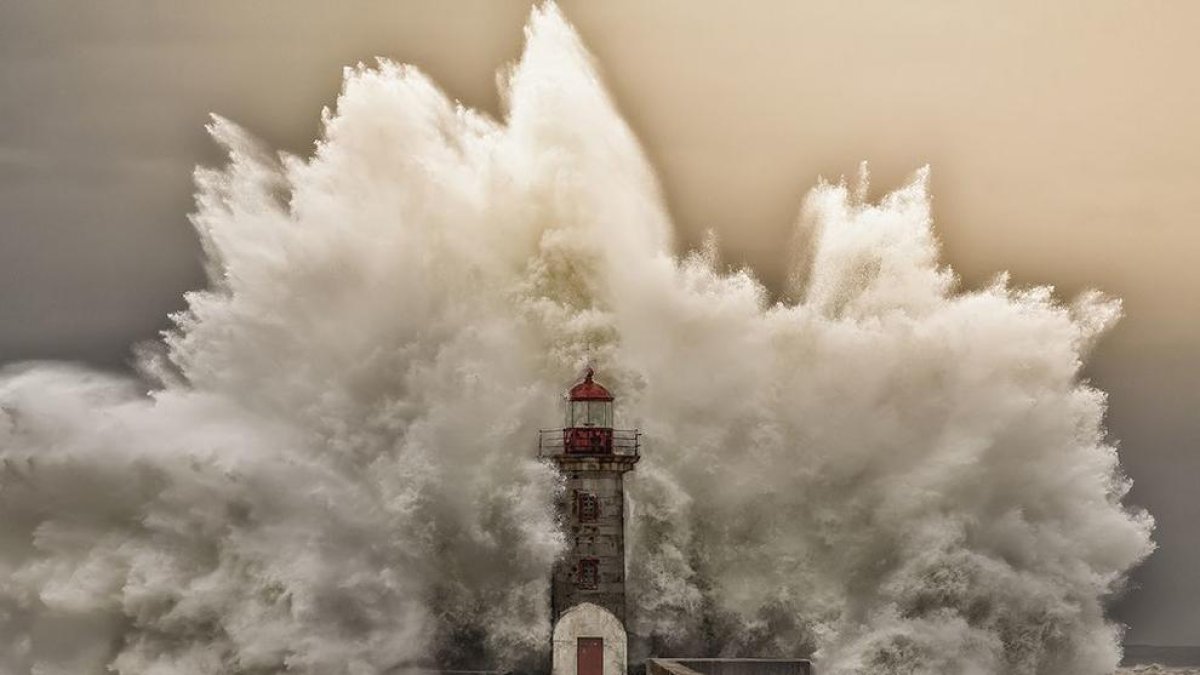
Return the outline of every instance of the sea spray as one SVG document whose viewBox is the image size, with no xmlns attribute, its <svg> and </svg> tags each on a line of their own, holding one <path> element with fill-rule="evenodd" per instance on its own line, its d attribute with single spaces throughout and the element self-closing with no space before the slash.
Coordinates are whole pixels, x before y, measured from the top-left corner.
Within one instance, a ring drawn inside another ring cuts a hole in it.
<svg viewBox="0 0 1200 675">
<path fill-rule="evenodd" d="M 827 673 L 1109 673 L 1117 665 L 1119 628 L 1105 620 L 1102 604 L 1150 549 L 1151 518 L 1120 505 L 1128 486 L 1102 428 L 1105 397 L 1080 379 L 1082 357 L 1120 312 L 1117 302 L 1092 293 L 1065 307 L 1045 288 L 1013 289 L 1002 276 L 984 290 L 962 291 L 938 258 L 924 171 L 876 204 L 843 184 L 819 184 L 798 221 L 792 284 L 777 305 L 750 272 L 722 270 L 710 250 L 678 258 L 654 173 L 601 85 L 589 57 L 555 7 L 533 12 L 524 55 L 506 76 L 503 122 L 454 103 L 417 70 L 385 61 L 352 69 L 311 158 L 273 153 L 231 122 L 216 117 L 209 130 L 231 157 L 224 168 L 198 170 L 195 224 L 204 246 L 210 280 L 159 345 L 142 346 L 137 380 L 60 364 L 11 365 L 0 376 L 0 644 L 0 673 L 376 673 L 401 663 L 544 668 L 549 636 L 548 577 L 564 544 L 553 517 L 554 472 L 535 460 L 536 429 L 557 424 L 561 393 L 589 359 L 618 398 L 618 420 L 645 432 L 644 460 L 630 479 L 630 623 L 633 654 L 792 656 L 815 648 Z"/>
</svg>

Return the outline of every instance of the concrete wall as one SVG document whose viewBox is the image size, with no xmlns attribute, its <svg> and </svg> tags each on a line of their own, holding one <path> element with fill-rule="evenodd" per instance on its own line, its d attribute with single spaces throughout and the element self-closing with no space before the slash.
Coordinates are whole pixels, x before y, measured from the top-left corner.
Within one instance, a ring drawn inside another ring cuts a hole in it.
<svg viewBox="0 0 1200 675">
<path fill-rule="evenodd" d="M 588 602 L 607 609 L 623 624 L 625 619 L 625 572 L 623 466 L 610 470 L 565 458 L 559 462 L 566 480 L 566 489 L 558 506 L 563 522 L 568 548 L 562 559 L 555 565 L 552 576 L 551 594 L 554 620 L 579 603 Z M 577 510 L 576 494 L 581 491 L 595 495 L 599 503 L 599 516 L 594 522 L 581 522 Z M 577 583 L 580 561 L 591 557 L 598 561 L 599 583 L 595 589 L 580 588 Z"/>
<path fill-rule="evenodd" d="M 559 619 L 554 629 L 552 648 L 552 675 L 577 675 L 577 642 L 579 637 L 598 637 L 604 640 L 603 675 L 627 675 L 627 638 L 623 625 L 612 613 L 597 605 L 589 603 L 582 603 L 570 608 Z"/>
<path fill-rule="evenodd" d="M 688 659 L 650 658 L 646 664 L 647 675 L 813 675 L 811 662 L 804 659 L 739 659 L 707 658 Z"/>
</svg>

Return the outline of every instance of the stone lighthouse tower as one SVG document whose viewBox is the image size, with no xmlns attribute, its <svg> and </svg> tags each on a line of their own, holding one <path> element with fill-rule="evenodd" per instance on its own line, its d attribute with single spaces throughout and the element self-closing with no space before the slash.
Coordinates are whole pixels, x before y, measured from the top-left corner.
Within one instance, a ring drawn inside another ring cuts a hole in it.
<svg viewBox="0 0 1200 675">
<path fill-rule="evenodd" d="M 625 675 L 627 665 L 625 619 L 624 474 L 633 469 L 639 458 L 639 431 L 613 429 L 613 396 L 595 380 L 591 367 L 583 380 L 569 390 L 564 428 L 541 431 L 539 455 L 556 463 L 567 482 L 557 505 L 567 540 L 567 552 L 553 570 L 551 592 L 553 631 L 553 675 Z"/>
</svg>

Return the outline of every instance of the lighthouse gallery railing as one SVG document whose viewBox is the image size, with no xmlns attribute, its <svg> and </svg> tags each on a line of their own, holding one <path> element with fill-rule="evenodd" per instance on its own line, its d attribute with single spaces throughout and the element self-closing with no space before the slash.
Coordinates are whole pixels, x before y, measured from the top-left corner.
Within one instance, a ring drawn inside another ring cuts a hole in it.
<svg viewBox="0 0 1200 675">
<path fill-rule="evenodd" d="M 611 430 L 611 453 L 605 450 L 595 451 L 590 450 L 582 451 L 575 447 L 568 444 L 568 437 L 576 429 L 545 429 L 539 431 L 539 457 L 545 458 L 565 455 L 578 456 L 604 456 L 611 455 L 631 457 L 638 457 L 640 450 L 640 431 L 636 429 L 630 430 L 615 429 Z"/>
</svg>

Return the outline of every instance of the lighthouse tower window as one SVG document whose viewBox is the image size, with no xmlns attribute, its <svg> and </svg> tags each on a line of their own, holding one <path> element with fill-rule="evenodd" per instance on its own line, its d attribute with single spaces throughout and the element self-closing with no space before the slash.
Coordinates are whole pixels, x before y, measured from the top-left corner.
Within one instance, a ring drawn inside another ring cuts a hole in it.
<svg viewBox="0 0 1200 675">
<path fill-rule="evenodd" d="M 599 581 L 599 560 L 593 558 L 581 559 L 579 563 L 577 582 L 578 587 L 582 589 L 597 589 Z"/>
<path fill-rule="evenodd" d="M 596 495 L 586 492 L 577 492 L 577 508 L 578 518 L 580 522 L 593 522 L 597 520 L 599 515 L 599 505 Z"/>
</svg>

